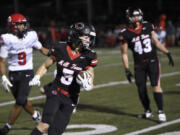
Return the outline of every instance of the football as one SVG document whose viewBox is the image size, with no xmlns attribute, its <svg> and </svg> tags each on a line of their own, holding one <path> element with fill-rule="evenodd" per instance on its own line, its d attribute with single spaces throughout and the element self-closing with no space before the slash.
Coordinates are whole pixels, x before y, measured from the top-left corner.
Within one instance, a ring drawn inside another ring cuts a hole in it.
<svg viewBox="0 0 180 135">
<path fill-rule="evenodd" d="M 76 78 L 76 82 L 80 85 L 83 86 L 84 81 L 85 82 L 89 83 L 89 82 L 91 78 L 91 76 L 89 72 L 85 71 L 81 71 L 81 73 L 80 71 Z"/>
<path fill-rule="evenodd" d="M 85 74 L 87 74 L 87 72 L 86 71 L 83 71 L 79 72 L 78 76 L 79 75 L 84 79 L 85 78 Z"/>
</svg>

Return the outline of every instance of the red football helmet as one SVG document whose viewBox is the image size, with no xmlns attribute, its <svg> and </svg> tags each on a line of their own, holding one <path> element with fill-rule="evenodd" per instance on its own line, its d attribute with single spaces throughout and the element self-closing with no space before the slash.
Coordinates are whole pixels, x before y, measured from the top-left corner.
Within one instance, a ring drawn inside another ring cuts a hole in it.
<svg viewBox="0 0 180 135">
<path fill-rule="evenodd" d="M 19 32 L 16 27 L 17 24 L 22 24 L 22 22 L 25 26 L 25 30 L 27 30 L 27 25 L 26 27 L 27 21 L 27 20 L 22 14 L 18 13 L 15 13 L 11 15 L 8 17 L 8 25 L 9 29 L 13 32 Z"/>
</svg>

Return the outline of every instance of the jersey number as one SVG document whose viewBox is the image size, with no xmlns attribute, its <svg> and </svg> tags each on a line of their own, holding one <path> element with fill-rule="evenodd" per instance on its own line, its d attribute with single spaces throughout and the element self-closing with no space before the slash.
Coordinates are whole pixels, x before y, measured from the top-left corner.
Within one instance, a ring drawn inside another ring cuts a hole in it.
<svg viewBox="0 0 180 135">
<path fill-rule="evenodd" d="M 22 53 L 18 53 L 18 64 L 21 65 L 25 65 L 26 63 L 26 53 L 24 52 L 20 52 Z"/>
<path fill-rule="evenodd" d="M 73 77 L 74 71 L 66 68 L 63 68 L 63 72 L 62 70 L 63 74 L 63 75 L 60 80 L 61 82 L 62 83 L 66 85 L 70 85 L 72 83 L 73 79 Z"/>
<path fill-rule="evenodd" d="M 144 53 L 142 52 L 146 53 L 151 52 L 152 48 L 151 45 L 151 41 L 148 37 L 147 39 L 144 39 L 142 43 L 140 41 L 135 42 L 134 51 L 140 54 L 140 55 Z M 143 49 L 142 44 L 145 46 Z"/>
</svg>

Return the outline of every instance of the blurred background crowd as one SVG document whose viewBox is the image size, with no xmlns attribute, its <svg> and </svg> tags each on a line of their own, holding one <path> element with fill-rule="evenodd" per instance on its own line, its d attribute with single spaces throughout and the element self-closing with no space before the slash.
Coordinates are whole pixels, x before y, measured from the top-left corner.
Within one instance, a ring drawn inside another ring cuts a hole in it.
<svg viewBox="0 0 180 135">
<path fill-rule="evenodd" d="M 67 40 L 68 30 L 69 25 L 75 22 L 79 21 L 91 23 L 95 26 L 97 34 L 96 43 L 95 47 L 100 48 L 112 48 L 117 46 L 117 37 L 120 31 L 124 26 L 127 22 L 125 14 L 125 10 L 130 6 L 135 6 L 141 8 L 144 14 L 144 19 L 154 24 L 157 35 L 163 44 L 168 47 L 180 46 L 180 15 L 178 14 L 180 1 L 158 0 L 145 1 L 141 0 L 83 0 L 20 0 L 7 0 L 1 2 L 0 9 L 0 13 L 1 17 L 0 22 L 0 32 L 2 33 L 6 30 L 7 26 L 7 17 L 14 12 L 21 13 L 26 16 L 29 20 L 30 26 L 38 32 L 39 40 L 45 45 L 46 45 L 60 41 L 64 41 Z"/>
</svg>

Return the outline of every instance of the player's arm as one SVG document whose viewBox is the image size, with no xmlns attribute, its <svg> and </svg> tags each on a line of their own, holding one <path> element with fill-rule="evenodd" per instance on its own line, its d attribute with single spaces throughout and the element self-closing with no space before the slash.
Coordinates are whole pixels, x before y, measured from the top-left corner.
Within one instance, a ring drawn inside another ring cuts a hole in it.
<svg viewBox="0 0 180 135">
<path fill-rule="evenodd" d="M 91 78 L 90 80 L 90 84 L 93 90 L 94 82 L 94 68 L 93 67 L 89 67 L 86 71 L 90 74 Z"/>
<path fill-rule="evenodd" d="M 125 70 L 126 76 L 129 82 L 131 82 L 131 77 L 133 76 L 129 68 L 128 55 L 128 43 L 126 42 L 121 42 L 120 45 L 121 52 L 122 60 Z"/>
<path fill-rule="evenodd" d="M 2 85 L 5 91 L 9 92 L 11 90 L 8 88 L 13 86 L 9 80 L 6 76 L 6 66 L 5 66 L 7 55 L 8 57 L 8 52 L 5 46 L 1 46 L 0 51 L 0 73 L 2 77 Z"/>
<path fill-rule="evenodd" d="M 48 69 L 52 64 L 53 66 L 54 61 L 52 57 L 51 57 L 47 59 L 46 62 L 41 65 L 37 71 L 35 76 L 34 77 L 29 83 L 30 86 L 35 86 L 36 85 L 40 86 L 40 78 L 44 76 L 46 73 Z"/>
<path fill-rule="evenodd" d="M 151 34 L 152 35 L 152 39 L 158 49 L 166 54 L 169 60 L 169 65 L 174 66 L 174 62 L 170 52 L 169 52 L 167 48 L 160 43 L 156 36 L 154 31 L 152 31 Z"/>
<path fill-rule="evenodd" d="M 1 76 L 6 75 L 6 65 L 5 67 L 6 58 L 4 58 L 0 57 L 0 72 Z"/>
<path fill-rule="evenodd" d="M 120 47 L 121 51 L 122 61 L 125 69 L 128 69 L 129 68 L 128 57 L 128 43 L 126 42 L 122 42 L 124 43 L 120 43 Z"/>
<path fill-rule="evenodd" d="M 77 83 L 84 88 L 84 90 L 88 91 L 92 90 L 94 85 L 93 86 L 94 74 L 94 68 L 92 67 L 88 67 L 88 69 L 84 71 L 82 71 L 77 75 L 76 80 Z"/>
<path fill-rule="evenodd" d="M 3 75 L 1 76 L 6 75 L 6 66 L 5 68 L 6 57 L 8 56 L 8 52 L 6 47 L 4 45 L 4 39 L 3 41 L 2 37 L 0 37 L 0 74 Z"/>
<path fill-rule="evenodd" d="M 160 43 L 160 42 L 157 38 L 154 31 L 151 32 L 153 42 L 154 42 L 157 48 L 166 54 L 169 53 L 168 49 Z"/>
<path fill-rule="evenodd" d="M 48 56 L 49 54 L 49 49 L 45 48 L 46 47 L 41 47 L 40 52 L 44 55 Z"/>
</svg>

